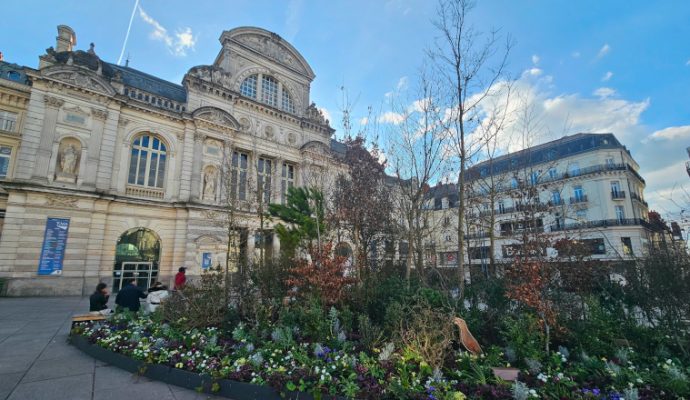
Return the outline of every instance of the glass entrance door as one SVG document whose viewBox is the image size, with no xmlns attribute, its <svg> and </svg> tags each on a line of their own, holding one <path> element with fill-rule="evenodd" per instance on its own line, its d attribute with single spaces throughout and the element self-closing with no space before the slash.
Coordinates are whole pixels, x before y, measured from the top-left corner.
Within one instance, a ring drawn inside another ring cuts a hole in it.
<svg viewBox="0 0 690 400">
<path fill-rule="evenodd" d="M 122 262 L 119 270 L 114 270 L 114 286 L 118 292 L 129 279 L 136 279 L 138 286 L 143 289 L 146 290 L 154 283 L 158 276 L 158 268 L 151 262 Z"/>
</svg>

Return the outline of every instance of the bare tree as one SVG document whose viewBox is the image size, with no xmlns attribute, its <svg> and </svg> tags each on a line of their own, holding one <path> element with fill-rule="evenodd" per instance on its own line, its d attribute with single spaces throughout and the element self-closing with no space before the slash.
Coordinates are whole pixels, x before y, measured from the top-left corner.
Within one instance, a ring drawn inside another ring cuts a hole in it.
<svg viewBox="0 0 690 400">
<path fill-rule="evenodd" d="M 442 172 L 445 148 L 442 127 L 439 123 L 440 117 L 440 109 L 436 102 L 438 93 L 435 85 L 427 76 L 423 70 L 420 77 L 418 100 L 414 103 L 414 107 L 404 107 L 398 111 L 402 119 L 391 135 L 388 154 L 391 168 L 396 178 L 396 186 L 397 213 L 402 217 L 397 221 L 403 237 L 407 240 L 405 276 L 409 281 L 413 264 L 413 261 L 419 269 L 423 267 L 423 261 L 419 255 L 424 238 L 429 235 L 428 214 L 424 209 L 431 183 L 439 179 Z"/>
<path fill-rule="evenodd" d="M 438 7 L 437 19 L 434 24 L 440 35 L 434 48 L 428 51 L 429 56 L 433 62 L 442 80 L 442 86 L 448 88 L 445 98 L 448 114 L 443 120 L 448 137 L 458 161 L 458 256 L 460 280 L 460 291 L 462 297 L 466 274 L 464 263 L 465 252 L 463 246 L 466 226 L 465 222 L 466 208 L 466 172 L 470 161 L 478 150 L 482 142 L 472 137 L 483 119 L 482 103 L 495 94 L 495 85 L 503 79 L 508 57 L 512 44 L 509 36 L 502 45 L 500 35 L 495 31 L 484 33 L 476 31 L 467 17 L 475 4 L 470 0 L 440 0 Z"/>
</svg>

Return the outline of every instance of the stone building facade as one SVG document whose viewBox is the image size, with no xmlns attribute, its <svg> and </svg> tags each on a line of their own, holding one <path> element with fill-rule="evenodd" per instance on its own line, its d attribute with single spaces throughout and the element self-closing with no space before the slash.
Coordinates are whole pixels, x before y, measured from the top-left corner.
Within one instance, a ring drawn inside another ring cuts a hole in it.
<svg viewBox="0 0 690 400">
<path fill-rule="evenodd" d="M 309 184 L 327 186 L 343 168 L 338 158 L 343 146 L 332 139 L 334 131 L 310 98 L 310 85 L 316 74 L 296 49 L 277 35 L 259 28 L 243 27 L 221 33 L 221 50 L 212 64 L 192 67 L 178 86 L 135 69 L 102 61 L 92 47 L 87 51 L 75 50 L 76 36 L 71 27 L 59 26 L 56 46 L 40 57 L 38 69 L 2 64 L 0 87 L 0 158 L 8 151 L 7 164 L 0 163 L 0 209 L 4 216 L 0 246 L 0 278 L 6 279 L 8 295 L 75 295 L 89 293 L 100 280 L 110 283 L 116 291 L 125 277 L 138 277 L 140 285 L 149 286 L 154 279 L 167 283 L 181 265 L 187 267 L 189 275 L 199 275 L 204 267 L 224 265 L 228 232 L 221 217 L 230 200 L 242 210 L 234 215 L 239 257 L 278 254 L 279 244 L 272 234 L 270 223 L 261 227 L 257 216 L 262 204 L 282 201 L 289 187 Z M 21 74 L 8 79 L 9 69 Z"/>
<path fill-rule="evenodd" d="M 644 198 L 645 181 L 638 172 L 639 167 L 627 148 L 611 133 L 600 134 L 580 133 L 485 161 L 469 169 L 467 173 L 469 190 L 466 201 L 469 206 L 465 239 L 465 264 L 487 267 L 490 259 L 490 237 L 494 238 L 493 255 L 496 263 L 509 263 L 520 253 L 525 231 L 532 237 L 537 235 L 553 244 L 564 238 L 581 242 L 587 247 L 592 258 L 607 261 L 631 259 L 646 254 L 658 234 L 649 222 L 648 205 Z M 429 243 L 434 264 L 457 268 L 457 207 L 458 193 L 455 185 L 440 185 L 432 189 L 428 207 L 434 229 L 434 236 Z M 553 259 L 564 256 L 553 247 L 547 247 L 543 255 Z"/>
</svg>

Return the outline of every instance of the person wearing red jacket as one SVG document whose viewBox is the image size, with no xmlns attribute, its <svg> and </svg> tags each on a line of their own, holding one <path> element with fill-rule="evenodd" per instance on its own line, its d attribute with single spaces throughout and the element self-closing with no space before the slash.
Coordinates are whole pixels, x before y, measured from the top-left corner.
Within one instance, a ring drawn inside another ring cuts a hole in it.
<svg viewBox="0 0 690 400">
<path fill-rule="evenodd" d="M 186 283 L 186 268 L 181 266 L 178 270 L 178 272 L 175 276 L 174 284 L 174 288 L 175 290 L 179 290 L 183 289 Z"/>
</svg>

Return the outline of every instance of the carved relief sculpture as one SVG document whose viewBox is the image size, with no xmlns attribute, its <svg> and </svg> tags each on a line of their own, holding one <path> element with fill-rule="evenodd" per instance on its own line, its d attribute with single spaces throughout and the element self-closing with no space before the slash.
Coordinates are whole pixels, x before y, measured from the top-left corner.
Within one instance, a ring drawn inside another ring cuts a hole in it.
<svg viewBox="0 0 690 400">
<path fill-rule="evenodd" d="M 56 171 L 55 177 L 57 181 L 74 183 L 79 173 L 79 164 L 81 152 L 81 144 L 77 139 L 71 138 L 65 138 L 60 143 L 58 149 Z"/>
<path fill-rule="evenodd" d="M 217 170 L 214 168 L 207 168 L 204 174 L 203 196 L 201 197 L 205 200 L 209 201 L 213 201 L 215 198 L 217 179 Z"/>
</svg>

